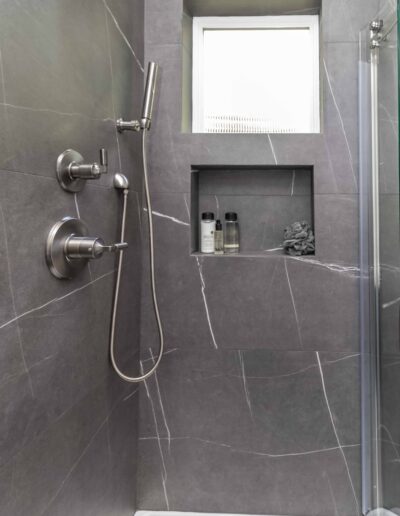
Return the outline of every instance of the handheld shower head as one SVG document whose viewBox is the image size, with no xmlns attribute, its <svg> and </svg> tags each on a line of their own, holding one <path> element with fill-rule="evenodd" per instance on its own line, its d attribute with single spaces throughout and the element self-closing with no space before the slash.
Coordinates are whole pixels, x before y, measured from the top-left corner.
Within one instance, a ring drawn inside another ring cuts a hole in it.
<svg viewBox="0 0 400 516">
<path fill-rule="evenodd" d="M 140 126 L 142 129 L 149 130 L 151 126 L 153 108 L 155 93 L 157 78 L 158 69 L 158 65 L 153 62 L 149 62 L 144 96 Z"/>
</svg>

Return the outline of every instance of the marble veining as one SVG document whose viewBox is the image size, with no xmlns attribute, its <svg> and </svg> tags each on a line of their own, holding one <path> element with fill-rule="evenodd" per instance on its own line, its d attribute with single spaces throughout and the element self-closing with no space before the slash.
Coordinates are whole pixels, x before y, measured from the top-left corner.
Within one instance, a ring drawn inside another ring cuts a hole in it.
<svg viewBox="0 0 400 516">
<path fill-rule="evenodd" d="M 278 165 L 278 161 L 277 157 L 272 141 L 270 134 L 268 134 L 268 139 L 269 143 L 274 159 L 276 165 Z"/>
<path fill-rule="evenodd" d="M 287 281 L 291 299 L 296 322 L 300 347 L 303 347 L 300 324 L 295 300 L 294 295 L 291 284 L 287 265 L 287 261 L 285 257 L 284 262 L 284 264 Z"/>
<path fill-rule="evenodd" d="M 354 497 L 356 508 L 357 514 L 360 511 L 358 499 L 349 467 L 339 436 L 335 423 L 334 417 L 330 405 L 327 393 L 324 375 L 319 353 L 317 350 L 316 355 L 320 372 L 322 385 L 324 396 L 331 421 L 333 430 L 338 444 L 338 446 L 344 461 L 348 477 Z"/>
<path fill-rule="evenodd" d="M 244 358 L 243 356 L 243 352 L 239 350 L 238 353 L 239 360 L 240 364 L 243 387 L 245 397 L 252 419 L 254 416 L 251 401 L 250 395 L 247 383 L 246 375 Z"/>
<path fill-rule="evenodd" d="M 167 480 L 168 476 L 167 473 L 166 462 L 164 458 L 164 454 L 162 445 L 161 440 L 162 439 L 159 432 L 159 428 L 154 403 L 152 399 L 148 385 L 148 381 L 146 380 L 142 383 L 144 383 L 146 394 L 151 406 L 151 409 L 154 422 L 155 429 L 157 436 L 156 438 L 158 446 L 159 454 L 161 459 L 162 465 L 162 470 L 161 474 L 163 490 L 167 510 L 169 510 L 169 503 L 167 489 Z M 141 373 L 144 374 L 144 370 L 142 360 L 141 363 Z M 171 436 L 167 437 L 169 445 L 171 441 Z"/>
<path fill-rule="evenodd" d="M 339 264 L 322 262 L 318 260 L 313 258 L 299 257 L 289 257 L 286 259 L 298 261 L 308 264 L 317 266 L 328 269 L 333 272 L 343 273 L 348 274 L 355 277 L 360 277 L 360 268 L 357 266 L 348 266 Z"/>
<path fill-rule="evenodd" d="M 22 318 L 33 313 L 41 310 L 51 305 L 51 304 L 59 302 L 85 289 L 98 282 L 104 278 L 113 274 L 115 274 L 115 269 L 102 275 L 78 288 L 75 289 L 57 298 L 52 299 L 41 305 L 31 309 L 23 313 L 16 316 L 10 320 L 0 325 L 0 329 L 4 328 L 9 325 Z"/>
<path fill-rule="evenodd" d="M 141 62 L 137 56 L 135 51 L 134 50 L 127 37 L 122 30 L 118 21 L 109 6 L 106 0 L 103 0 L 104 5 L 107 11 L 111 17 L 117 29 L 127 46 L 131 52 L 135 60 L 135 61 L 142 72 L 144 73 L 144 68 Z"/>
<path fill-rule="evenodd" d="M 353 158 L 352 153 L 347 135 L 343 119 L 333 88 L 331 80 L 326 63 L 325 59 L 323 59 L 324 70 L 326 75 L 327 82 L 331 96 L 339 118 L 341 127 L 346 144 L 346 146 L 349 158 L 349 163 L 353 176 L 354 182 L 356 189 L 358 186 L 357 179 L 354 168 L 353 162 Z"/>
<path fill-rule="evenodd" d="M 178 224 L 189 227 L 191 225 L 187 222 L 185 222 L 175 217 L 158 212 L 159 211 L 152 210 L 152 214 L 158 217 L 162 218 L 167 219 L 177 224 Z M 143 211 L 147 212 L 149 210 L 145 207 L 144 206 Z"/>
<path fill-rule="evenodd" d="M 162 400 L 160 388 L 158 379 L 158 375 L 157 370 L 154 374 L 154 379 L 156 386 L 157 394 L 158 398 L 159 406 L 160 407 L 163 420 L 164 427 L 167 433 L 168 439 L 168 445 L 170 449 L 171 434 L 167 421 L 164 405 Z M 154 358 L 152 350 L 151 349 L 149 350 L 152 363 L 153 366 L 155 363 L 155 358 Z"/>
<path fill-rule="evenodd" d="M 218 348 L 217 342 L 216 340 L 211 321 L 211 318 L 206 295 L 205 290 L 206 292 L 206 284 L 204 279 L 203 270 L 203 265 L 201 260 L 199 257 L 195 257 L 199 273 L 201 284 L 201 291 L 205 310 L 208 324 L 213 345 L 217 350 Z"/>
<path fill-rule="evenodd" d="M 7 228 L 6 228 L 4 212 L 0 202 L 0 213 L 1 217 L 3 234 L 4 236 L 5 254 L 7 266 L 9 288 L 10 294 L 13 310 L 15 316 L 13 322 L 17 322 L 16 329 L 17 327 L 18 340 L 23 366 L 28 378 L 29 384 L 30 389 L 32 396 L 34 395 L 32 382 L 28 369 L 26 361 L 22 343 L 20 327 L 19 327 L 16 309 L 14 293 L 12 282 L 12 278 L 10 264 L 10 256 L 8 243 Z"/>
</svg>

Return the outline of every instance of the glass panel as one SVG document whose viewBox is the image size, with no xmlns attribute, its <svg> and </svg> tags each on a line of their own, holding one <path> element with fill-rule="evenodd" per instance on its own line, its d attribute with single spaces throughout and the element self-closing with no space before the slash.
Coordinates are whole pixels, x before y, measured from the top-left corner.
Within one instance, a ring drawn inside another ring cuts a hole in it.
<svg viewBox="0 0 400 516">
<path fill-rule="evenodd" d="M 204 74 L 203 78 L 204 98 L 204 116 L 205 132 L 237 132 L 241 133 L 254 132 L 273 132 L 306 133 L 319 131 L 319 127 L 315 124 L 315 103 L 314 94 L 319 95 L 314 86 L 315 76 L 315 59 L 312 35 L 310 29 L 240 29 L 218 30 L 204 30 Z"/>
<path fill-rule="evenodd" d="M 395 512 L 400 506 L 400 344 L 399 340 L 400 314 L 400 257 L 399 190 L 399 158 L 398 111 L 398 33 L 393 16 L 391 22 L 385 23 L 384 31 L 394 27 L 382 43 L 379 52 L 378 97 L 379 153 L 379 196 L 381 278 L 380 301 L 380 386 L 381 397 L 380 418 L 382 489 L 382 502 L 384 507 Z"/>
</svg>

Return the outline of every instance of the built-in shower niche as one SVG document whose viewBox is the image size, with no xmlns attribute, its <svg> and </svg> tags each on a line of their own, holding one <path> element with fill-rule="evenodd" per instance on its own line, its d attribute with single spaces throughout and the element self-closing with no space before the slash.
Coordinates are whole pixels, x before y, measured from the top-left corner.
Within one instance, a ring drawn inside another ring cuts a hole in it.
<svg viewBox="0 0 400 516">
<path fill-rule="evenodd" d="M 293 222 L 306 220 L 314 227 L 313 192 L 313 166 L 265 166 L 193 165 L 191 177 L 191 251 L 193 255 L 200 252 L 200 222 L 202 212 L 213 212 L 216 218 L 224 222 L 225 213 L 229 211 L 237 212 L 240 225 L 240 255 L 256 255 L 283 254 L 282 245 L 284 228 Z"/>
</svg>

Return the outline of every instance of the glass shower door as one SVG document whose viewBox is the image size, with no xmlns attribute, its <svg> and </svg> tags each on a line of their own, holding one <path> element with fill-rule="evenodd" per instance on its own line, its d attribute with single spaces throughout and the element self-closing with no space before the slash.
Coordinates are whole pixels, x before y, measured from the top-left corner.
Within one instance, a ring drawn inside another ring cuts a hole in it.
<svg viewBox="0 0 400 516">
<path fill-rule="evenodd" d="M 400 216 L 399 193 L 399 138 L 398 121 L 399 117 L 398 38 L 398 8 L 389 3 L 362 33 L 360 39 L 359 89 L 360 137 L 360 284 L 361 318 L 362 407 L 362 496 L 363 514 L 369 513 L 381 516 L 400 514 Z"/>
<path fill-rule="evenodd" d="M 380 407 L 381 495 L 383 507 L 399 514 L 400 502 L 400 250 L 399 237 L 400 233 L 399 214 L 399 167 L 398 94 L 399 90 L 398 75 L 398 30 L 396 12 L 387 20 L 387 35 L 379 48 L 378 89 L 379 170 L 380 280 L 380 316 L 379 320 L 380 348 Z"/>
</svg>

